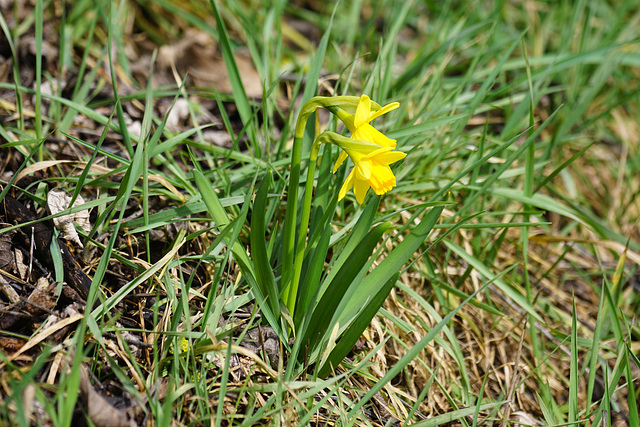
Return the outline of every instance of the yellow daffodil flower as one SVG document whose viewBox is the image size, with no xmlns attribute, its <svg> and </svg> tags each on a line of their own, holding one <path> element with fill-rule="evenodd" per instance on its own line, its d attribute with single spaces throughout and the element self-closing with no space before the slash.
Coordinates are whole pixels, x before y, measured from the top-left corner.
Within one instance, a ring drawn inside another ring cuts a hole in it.
<svg viewBox="0 0 640 427">
<path fill-rule="evenodd" d="M 370 187 L 376 194 L 381 195 L 391 190 L 396 184 L 396 178 L 388 165 L 406 157 L 405 153 L 397 151 L 393 151 L 393 147 L 381 147 L 368 153 L 350 150 L 346 150 L 349 157 L 351 158 L 355 165 L 347 177 L 340 190 L 339 195 L 339 201 L 343 198 L 349 190 L 353 187 L 357 202 L 361 204 L 364 202 L 365 196 Z"/>
<path fill-rule="evenodd" d="M 389 147 L 393 149 L 396 147 L 396 140 L 389 138 L 380 132 L 371 125 L 369 123 L 376 118 L 399 107 L 399 102 L 394 102 L 389 104 L 376 110 L 372 111 L 372 102 L 367 95 L 362 95 L 356 108 L 355 116 L 350 115 L 345 110 L 338 109 L 335 113 L 347 127 L 352 134 L 351 138 L 376 144 L 382 147 Z M 347 157 L 347 153 L 343 151 L 340 155 L 334 166 L 334 174 Z"/>
<path fill-rule="evenodd" d="M 317 137 L 311 151 L 313 158 L 318 151 L 321 144 L 330 143 L 337 145 L 343 150 L 354 163 L 354 167 L 347 177 L 339 192 L 340 201 L 352 187 L 358 203 L 363 204 L 368 189 L 372 187 L 376 194 L 381 195 L 391 190 L 396 184 L 396 179 L 389 165 L 406 157 L 406 153 L 395 151 L 390 147 L 383 147 L 367 141 L 355 140 L 329 131 L 325 131 Z"/>
</svg>

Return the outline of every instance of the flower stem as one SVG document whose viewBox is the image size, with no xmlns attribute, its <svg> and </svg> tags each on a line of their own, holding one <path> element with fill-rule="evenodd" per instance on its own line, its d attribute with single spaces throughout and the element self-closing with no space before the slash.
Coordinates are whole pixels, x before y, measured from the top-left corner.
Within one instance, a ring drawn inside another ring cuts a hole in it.
<svg viewBox="0 0 640 427">
<path fill-rule="evenodd" d="M 292 152 L 291 168 L 287 198 L 287 205 L 285 218 L 285 222 L 282 277 L 283 299 L 293 317 L 293 307 L 289 305 L 290 296 L 292 292 L 291 281 L 292 283 L 293 272 L 290 266 L 294 264 L 295 238 L 295 230 L 297 211 L 297 202 L 302 149 L 302 137 L 295 136 Z"/>
<path fill-rule="evenodd" d="M 295 248 L 294 263 L 294 267 L 292 281 L 289 292 L 287 296 L 286 304 L 292 317 L 294 316 L 294 313 L 300 280 L 301 272 L 304 256 L 303 257 L 306 244 L 307 230 L 309 224 L 312 196 L 313 192 L 314 178 L 316 166 L 316 158 L 310 158 L 307 173 L 307 177 L 300 226 L 297 243 Z"/>
</svg>

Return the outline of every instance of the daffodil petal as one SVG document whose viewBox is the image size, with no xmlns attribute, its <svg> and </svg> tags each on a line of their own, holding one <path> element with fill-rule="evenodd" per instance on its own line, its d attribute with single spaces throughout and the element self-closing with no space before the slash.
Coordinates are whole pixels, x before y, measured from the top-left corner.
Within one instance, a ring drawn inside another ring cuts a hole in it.
<svg viewBox="0 0 640 427">
<path fill-rule="evenodd" d="M 393 150 L 393 148 L 389 147 L 383 147 L 377 146 L 380 147 L 370 152 L 364 156 L 362 157 L 367 159 L 371 158 L 374 158 L 382 154 L 389 152 Z"/>
<path fill-rule="evenodd" d="M 407 154 L 399 151 L 390 151 L 385 153 L 381 153 L 375 156 L 375 161 L 386 165 L 391 164 L 398 161 L 404 159 Z"/>
<path fill-rule="evenodd" d="M 366 129 L 367 133 L 371 138 L 366 140 L 377 144 L 382 146 L 396 148 L 396 140 L 390 138 L 383 134 L 374 127 L 368 124 L 367 124 L 362 127 Z M 360 131 L 360 127 L 356 130 Z"/>
<path fill-rule="evenodd" d="M 368 121 L 370 122 L 371 121 L 378 117 L 387 113 L 395 109 L 399 108 L 400 104 L 398 102 L 395 102 L 388 104 L 383 107 L 379 110 L 370 113 Z"/>
<path fill-rule="evenodd" d="M 354 183 L 354 193 L 356 197 L 356 199 L 359 204 L 363 204 L 366 194 L 370 186 L 368 181 L 364 180 L 358 180 L 356 179 Z"/>
<path fill-rule="evenodd" d="M 335 136 L 331 142 L 339 146 L 342 150 L 333 168 L 334 174 L 348 156 L 354 164 L 339 192 L 339 200 L 343 199 L 348 191 L 352 189 L 358 203 L 363 204 L 370 187 L 375 193 L 381 195 L 396 187 L 396 179 L 389 165 L 406 157 L 405 153 L 393 150 L 397 147 L 396 140 L 389 138 L 369 124 L 374 119 L 399 107 L 399 103 L 394 102 L 381 107 L 375 103 L 366 95 L 362 95 L 359 99 L 356 106 L 354 101 L 348 105 L 332 110 L 351 132 L 351 137 Z M 350 115 L 351 108 L 355 108 L 355 115 Z M 348 108 L 348 112 L 341 108 Z"/>
<path fill-rule="evenodd" d="M 376 194 L 380 195 L 384 194 L 392 189 L 396 184 L 396 180 L 391 169 L 387 166 L 378 166 L 375 167 L 370 179 L 369 178 L 369 182 Z"/>
<path fill-rule="evenodd" d="M 346 152 L 345 151 L 341 151 L 337 160 L 335 164 L 332 172 L 335 173 L 348 156 Z"/>
<path fill-rule="evenodd" d="M 348 191 L 352 188 L 354 184 L 355 172 L 355 167 L 349 174 L 345 180 L 339 192 L 339 199 L 337 200 L 342 200 L 345 196 L 347 191 Z"/>
<path fill-rule="evenodd" d="M 357 128 L 353 133 L 351 137 L 353 139 L 370 142 L 374 142 L 374 138 L 372 132 L 370 132 L 370 129 L 375 129 L 367 123 Z"/>
<path fill-rule="evenodd" d="M 371 102 L 370 98 L 366 95 L 362 95 L 359 103 L 357 107 L 354 120 L 354 124 L 356 129 L 364 124 L 368 123 L 371 107 Z"/>
</svg>

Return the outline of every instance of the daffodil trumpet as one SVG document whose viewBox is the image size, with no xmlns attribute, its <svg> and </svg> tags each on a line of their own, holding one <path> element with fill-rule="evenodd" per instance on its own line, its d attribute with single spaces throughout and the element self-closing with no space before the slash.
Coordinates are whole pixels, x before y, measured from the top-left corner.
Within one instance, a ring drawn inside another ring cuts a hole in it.
<svg viewBox="0 0 640 427">
<path fill-rule="evenodd" d="M 405 158 L 405 153 L 393 150 L 390 146 L 385 147 L 367 141 L 348 138 L 333 132 L 325 131 L 316 140 L 316 144 L 312 147 L 311 156 L 317 155 L 320 144 L 328 142 L 339 146 L 354 163 L 354 167 L 348 175 L 339 192 L 340 201 L 352 187 L 358 203 L 362 204 L 369 188 L 373 189 L 376 194 L 381 195 L 391 190 L 396 184 L 396 179 L 389 165 Z"/>
</svg>

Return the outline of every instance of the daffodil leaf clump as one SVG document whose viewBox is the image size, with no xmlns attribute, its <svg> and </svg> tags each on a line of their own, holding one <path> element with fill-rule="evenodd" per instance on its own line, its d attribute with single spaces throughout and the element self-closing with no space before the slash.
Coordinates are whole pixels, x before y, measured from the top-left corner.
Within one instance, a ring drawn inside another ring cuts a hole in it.
<svg viewBox="0 0 640 427">
<path fill-rule="evenodd" d="M 313 97 L 301 108 L 295 128 L 287 195 L 286 211 L 282 228 L 269 231 L 264 215 L 270 208 L 269 190 L 273 184 L 271 173 L 267 174 L 255 195 L 251 217 L 251 269 L 244 263 L 243 273 L 253 288 L 256 300 L 267 321 L 280 336 L 284 346 L 290 353 L 285 373 L 290 379 L 309 365 L 315 365 L 317 374 L 324 376 L 338 366 L 374 316 L 395 284 L 400 270 L 425 240 L 442 212 L 442 204 L 437 202 L 417 226 L 372 270 L 373 261 L 379 258 L 384 247 L 381 242 L 392 227 L 391 223 L 376 221 L 381 196 L 396 188 L 397 182 L 392 166 L 405 159 L 406 154 L 398 149 L 396 140 L 386 136 L 371 124 L 374 120 L 400 107 L 397 102 L 381 105 L 363 96 Z M 346 239 L 333 241 L 332 210 L 352 190 L 358 205 L 365 205 Z M 301 158 L 307 119 L 320 108 L 328 110 L 343 123 L 349 135 L 327 130 L 316 135 L 311 144 L 308 160 Z M 334 156 L 332 147 L 340 148 L 334 165 L 324 162 L 317 172 L 318 157 Z M 298 197 L 302 176 L 306 176 L 303 197 Z M 323 196 L 314 198 L 315 186 L 322 189 Z M 338 173 L 350 159 L 350 171 Z M 267 234 L 271 234 L 271 241 L 267 243 Z"/>
</svg>

